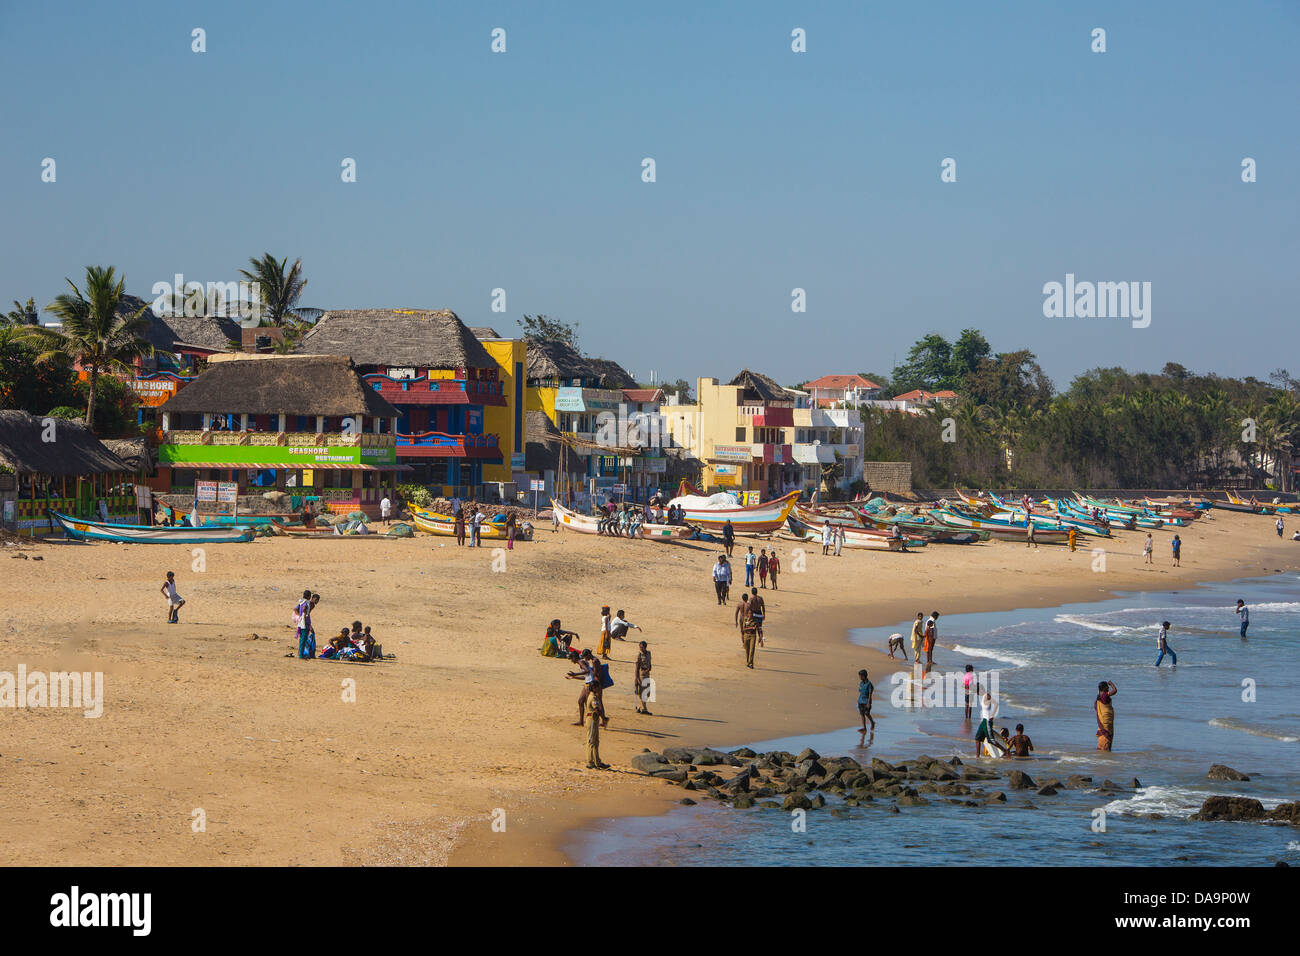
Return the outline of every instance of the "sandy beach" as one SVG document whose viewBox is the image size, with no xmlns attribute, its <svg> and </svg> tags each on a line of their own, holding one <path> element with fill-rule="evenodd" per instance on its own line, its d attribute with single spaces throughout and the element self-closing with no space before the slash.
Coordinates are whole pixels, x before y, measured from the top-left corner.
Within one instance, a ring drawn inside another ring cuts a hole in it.
<svg viewBox="0 0 1300 956">
<path fill-rule="evenodd" d="M 975 546 L 934 546 L 909 554 L 851 551 L 825 558 L 817 546 L 776 539 L 785 570 L 778 592 L 766 592 L 769 624 L 756 671 L 746 670 L 731 608 L 718 608 L 708 572 L 720 548 L 690 543 L 632 542 L 542 530 L 511 552 L 475 551 L 432 537 L 372 541 L 267 539 L 208 548 L 201 558 L 182 546 L 47 543 L 3 549 L 1 671 L 103 671 L 103 716 L 91 720 L 70 709 L 0 710 L 0 840 L 5 864 L 111 865 L 562 864 L 562 834 L 592 818 L 657 812 L 681 799 L 676 789 L 628 770 L 633 753 L 675 745 L 724 745 L 853 725 L 858 668 L 880 679 L 893 670 L 882 651 L 891 626 L 921 610 L 957 613 L 1101 599 L 1120 589 L 1163 589 L 1300 568 L 1300 543 L 1276 538 L 1270 518 L 1219 511 L 1185 529 L 1182 567 L 1171 567 L 1168 532 L 1157 532 L 1155 567 L 1142 567 L 1142 533 L 1122 533 L 1105 543 L 1105 572 L 1093 571 L 1094 553 L 997 541 Z M 546 623 L 556 616 L 594 646 L 602 603 L 624 609 L 652 646 L 658 692 L 651 717 L 634 714 L 630 672 L 636 644 L 615 642 L 602 754 L 611 772 L 584 770 L 584 732 L 573 726 L 579 683 L 563 679 L 567 665 L 537 654 Z M 370 666 L 295 660 L 289 614 L 304 587 L 323 594 L 315 623 L 320 640 L 360 618 L 397 659 Z M 160 587 L 169 569 L 186 603 L 179 625 L 168 625 Z M 862 650 L 845 639 L 849 627 L 881 627 L 879 650 Z M 794 571 L 802 546 L 807 570 Z"/>
</svg>

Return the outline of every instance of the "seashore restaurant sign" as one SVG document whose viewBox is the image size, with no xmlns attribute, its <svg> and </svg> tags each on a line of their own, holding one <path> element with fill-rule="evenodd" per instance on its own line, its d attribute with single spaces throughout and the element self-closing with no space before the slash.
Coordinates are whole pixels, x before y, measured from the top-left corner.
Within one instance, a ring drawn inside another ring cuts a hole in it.
<svg viewBox="0 0 1300 956">
<path fill-rule="evenodd" d="M 383 465 L 396 464 L 396 447 L 324 446 L 220 445 L 177 445 L 165 443 L 158 447 L 158 464 L 169 467 L 187 467 L 189 463 L 226 464 L 233 466 L 265 466 L 291 468 L 309 468 L 315 465 Z"/>
</svg>

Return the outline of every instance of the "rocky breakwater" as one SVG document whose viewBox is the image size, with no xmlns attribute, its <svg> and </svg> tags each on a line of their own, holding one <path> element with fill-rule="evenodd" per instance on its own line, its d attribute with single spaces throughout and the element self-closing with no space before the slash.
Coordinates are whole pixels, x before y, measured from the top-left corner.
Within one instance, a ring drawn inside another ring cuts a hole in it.
<svg viewBox="0 0 1300 956">
<path fill-rule="evenodd" d="M 642 773 L 673 783 L 690 793 L 680 802 L 691 805 L 707 797 L 739 809 L 757 807 L 787 810 L 825 808 L 828 794 L 850 807 L 881 804 L 893 812 L 938 801 L 973 807 L 1007 805 L 1009 792 L 1017 798 L 1016 805 L 1036 810 L 1032 796 L 1050 798 L 1065 790 L 1089 790 L 1103 796 L 1113 796 L 1142 786 L 1136 778 L 1127 786 L 1107 780 L 1095 785 L 1091 777 L 1073 775 L 1064 781 L 1054 778 L 1036 781 L 1022 770 L 988 764 L 967 767 L 958 756 L 942 760 L 924 755 L 895 764 L 875 757 L 866 765 L 851 757 L 824 757 L 809 748 L 797 754 L 781 751 L 759 753 L 747 748 L 724 752 L 707 748 L 666 748 L 662 753 L 646 750 L 632 757 L 632 766 Z"/>
</svg>

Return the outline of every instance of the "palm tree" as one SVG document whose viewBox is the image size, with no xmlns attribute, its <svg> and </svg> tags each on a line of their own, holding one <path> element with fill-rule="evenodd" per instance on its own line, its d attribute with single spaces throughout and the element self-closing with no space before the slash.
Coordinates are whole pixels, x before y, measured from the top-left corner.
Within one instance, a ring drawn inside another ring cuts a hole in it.
<svg viewBox="0 0 1300 956">
<path fill-rule="evenodd" d="M 14 308 L 0 318 L 0 323 L 15 326 L 34 326 L 39 324 L 39 313 L 34 304 L 34 298 L 29 298 L 25 304 L 14 299 L 13 304 Z"/>
<path fill-rule="evenodd" d="M 78 363 L 88 374 L 87 425 L 93 430 L 99 376 L 115 369 L 130 370 L 135 360 L 153 354 L 153 348 L 144 338 L 149 324 L 140 317 L 150 307 L 146 305 L 135 311 L 122 311 L 124 279 L 116 277 L 114 267 L 87 266 L 84 292 L 70 279 L 66 279 L 73 292 L 60 295 L 45 310 L 62 321 L 62 328 L 27 327 L 24 336 L 42 349 L 36 357 L 36 362 L 45 363 L 64 355 Z"/>
<path fill-rule="evenodd" d="M 258 289 L 264 319 L 276 326 L 283 324 L 286 318 L 296 320 L 300 318 L 296 306 L 308 281 L 302 277 L 301 258 L 297 259 L 292 266 L 288 266 L 287 259 L 277 261 L 268 251 L 261 259 L 251 258 L 252 271 L 241 269 L 241 275 Z"/>
</svg>

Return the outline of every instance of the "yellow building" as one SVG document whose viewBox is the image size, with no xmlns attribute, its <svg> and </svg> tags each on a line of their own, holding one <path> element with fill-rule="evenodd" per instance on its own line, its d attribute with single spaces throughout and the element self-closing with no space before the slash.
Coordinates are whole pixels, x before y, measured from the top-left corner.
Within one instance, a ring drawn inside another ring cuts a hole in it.
<svg viewBox="0 0 1300 956">
<path fill-rule="evenodd" d="M 499 368 L 499 377 L 506 402 L 505 406 L 484 406 L 484 431 L 498 436 L 502 457 L 501 463 L 484 464 L 483 480 L 489 482 L 520 481 L 522 490 L 528 489 L 523 475 L 526 438 L 525 411 L 533 407 L 527 403 L 527 346 L 525 340 L 500 337 L 494 329 L 475 326 L 472 331 Z M 553 412 L 554 398 L 552 393 L 551 404 Z"/>
</svg>

